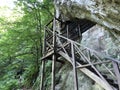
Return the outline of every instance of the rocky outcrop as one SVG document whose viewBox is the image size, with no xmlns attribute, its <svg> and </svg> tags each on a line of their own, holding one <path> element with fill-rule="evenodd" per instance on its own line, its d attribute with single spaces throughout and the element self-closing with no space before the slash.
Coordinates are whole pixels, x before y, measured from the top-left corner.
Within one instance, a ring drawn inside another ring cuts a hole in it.
<svg viewBox="0 0 120 90">
<path fill-rule="evenodd" d="M 100 27 L 101 25 L 103 29 L 104 27 L 104 31 L 107 30 L 107 35 L 109 35 L 111 37 L 112 43 L 116 45 L 118 48 L 120 45 L 120 1 L 118 0 L 55 0 L 56 13 L 56 17 L 58 18 L 60 17 L 63 21 L 70 20 L 75 19 L 73 18 L 83 19 L 87 19 L 97 23 Z M 109 45 L 111 43 L 110 41 Z"/>
<path fill-rule="evenodd" d="M 93 27 L 89 30 L 84 33 L 83 32 L 81 44 L 95 50 L 95 51 L 111 55 L 113 57 L 120 59 L 120 53 L 118 53 L 120 46 L 120 45 L 116 46 L 112 41 L 112 39 L 109 34 L 107 30 L 106 30 L 102 27 L 98 25 L 97 25 Z M 57 73 L 56 77 L 60 80 L 57 81 L 59 81 L 57 85 L 56 86 L 56 90 L 74 90 L 74 81 L 73 72 L 72 65 L 70 65 L 67 61 Z M 91 79 L 83 73 L 78 69 L 78 82 L 79 90 L 104 90 L 100 85 L 96 83 Z M 104 72 L 104 68 L 100 67 L 99 66 L 99 70 L 101 71 L 103 70 Z M 63 58 L 62 60 L 64 60 Z M 58 66 L 57 64 L 56 66 Z"/>
<path fill-rule="evenodd" d="M 119 55 L 120 49 L 119 51 L 120 43 L 120 5 L 120 1 L 118 0 L 55 0 L 56 10 L 56 17 L 59 18 L 60 16 L 63 21 L 70 20 L 75 19 L 73 18 L 83 19 L 87 19 L 91 21 L 95 22 L 99 25 L 97 25 L 90 30 L 84 33 L 83 36 L 81 43 L 82 44 L 95 50 L 99 52 L 103 52 L 112 56 L 116 56 L 114 57 L 120 59 L 120 53 Z M 67 63 L 60 69 L 60 71 L 56 74 L 61 75 L 61 77 L 60 81 L 56 86 L 56 90 L 74 90 L 73 79 L 73 75 L 71 66 Z M 98 85 L 98 84 L 93 82 L 93 80 L 92 80 L 83 74 L 82 72 L 78 71 L 79 90 L 105 90 Z"/>
<path fill-rule="evenodd" d="M 57 76 L 60 76 L 61 77 L 59 83 L 56 85 L 56 89 L 54 90 L 74 90 L 74 81 L 73 83 L 74 79 L 74 75 L 73 72 L 72 67 L 67 61 L 65 64 L 60 70 L 57 74 Z M 93 81 L 88 77 L 86 76 L 81 72 L 80 71 L 79 69 L 78 72 L 78 77 L 79 75 L 78 80 L 79 90 L 105 90 L 103 88 Z"/>
<path fill-rule="evenodd" d="M 98 24 L 108 28 L 112 30 L 116 30 L 120 31 L 120 1 L 118 0 L 54 0 L 56 1 L 57 11 L 59 7 L 60 13 L 62 13 L 62 15 L 65 21 L 66 20 L 74 18 L 85 18 L 95 22 L 98 23 Z"/>
</svg>

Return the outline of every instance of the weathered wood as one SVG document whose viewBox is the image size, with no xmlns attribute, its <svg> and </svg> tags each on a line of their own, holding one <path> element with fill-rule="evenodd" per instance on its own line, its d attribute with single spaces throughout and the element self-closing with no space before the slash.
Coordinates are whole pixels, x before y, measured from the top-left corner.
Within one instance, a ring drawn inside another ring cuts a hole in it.
<svg viewBox="0 0 120 90">
<path fill-rule="evenodd" d="M 110 69 L 111 68 L 106 67 L 106 65 L 104 63 L 102 64 L 107 71 L 108 69 L 108 71 L 112 76 L 116 76 L 114 74 Z M 96 57 L 98 61 L 102 62 L 98 56 L 94 54 Z M 111 61 L 111 62 L 113 61 L 109 60 L 107 61 Z"/>
<path fill-rule="evenodd" d="M 103 80 L 98 76 L 89 70 L 85 68 L 80 68 L 82 69 L 78 69 L 80 70 L 89 77 L 97 83 L 106 90 L 114 90 L 108 83 Z M 68 60 L 72 58 L 66 57 L 67 56 L 64 52 L 60 51 L 61 52 L 57 52 L 61 55 L 62 55 L 62 58 L 63 56 L 66 60 L 70 61 L 72 60 Z M 83 66 L 79 63 L 76 63 L 80 66 Z"/>
<path fill-rule="evenodd" d="M 97 65 L 105 63 L 110 63 L 112 61 L 104 61 L 102 62 L 91 63 L 94 65 Z M 91 66 L 91 64 L 87 64 L 85 65 L 75 67 L 78 68 L 84 68 L 90 66 Z"/>
<path fill-rule="evenodd" d="M 47 27 L 46 26 L 46 30 L 52 34 L 53 34 L 53 31 Z"/>
<path fill-rule="evenodd" d="M 92 63 L 90 60 L 90 56 L 87 57 L 85 53 L 78 47 L 82 47 L 87 51 L 89 51 L 98 55 L 99 53 L 89 48 L 85 47 L 78 43 L 72 40 L 76 40 L 78 37 L 74 36 L 75 32 L 72 32 L 72 29 L 69 33 L 69 28 L 67 25 L 66 30 L 64 35 L 60 35 L 60 33 L 56 33 L 58 32 L 56 31 L 60 29 L 57 29 L 56 24 L 57 23 L 55 18 L 54 17 L 53 24 L 53 28 L 52 30 L 47 27 L 46 27 L 48 34 L 47 33 L 48 37 L 47 36 L 45 40 L 46 44 L 46 52 L 42 59 L 42 67 L 44 68 L 45 58 L 46 60 L 49 57 L 51 57 L 52 61 L 52 83 L 51 90 L 55 90 L 55 64 L 58 58 L 59 57 L 61 56 L 71 63 L 73 65 L 74 81 L 74 90 L 78 90 L 78 85 L 77 72 L 77 68 L 81 68 L 80 69 L 80 70 L 96 82 L 100 85 L 106 90 L 113 90 L 113 88 L 105 79 L 100 73 L 98 69 L 96 69 L 95 65 L 101 64 L 102 66 L 103 64 L 104 63 L 108 63 L 112 61 L 117 61 L 115 60 L 111 60 L 111 59 L 107 61 L 103 61 L 99 60 L 99 58 L 98 57 L 98 62 Z M 75 57 L 79 58 L 79 57 L 87 61 L 88 64 L 83 65 L 81 64 L 74 59 L 76 59 Z M 91 66 L 95 71 L 95 73 L 86 68 L 87 66 Z M 43 76 L 41 78 L 42 81 L 40 82 L 44 81 L 44 69 L 43 70 Z M 44 83 L 42 83 L 41 86 L 41 90 L 45 88 L 42 87 L 44 87 Z M 117 78 L 120 80 L 118 76 L 118 73 L 119 72 L 115 71 Z M 108 70 L 110 73 L 110 70 L 104 65 L 107 71 Z M 71 44 L 71 46 L 66 46 L 69 45 L 70 42 Z M 120 81 L 117 82 L 120 84 Z M 49 24 L 51 25 L 50 22 Z M 73 26 L 75 27 L 74 24 Z M 83 27 L 85 27 L 84 25 Z M 76 27 L 75 29 L 77 29 Z M 79 31 L 78 33 L 80 33 Z M 97 71 L 97 75 L 96 73 Z M 80 30 L 80 27 L 79 28 Z M 56 46 L 57 45 L 59 46 Z M 78 56 L 79 55 L 81 56 Z M 76 66 L 77 64 L 77 67 Z M 120 86 L 119 87 L 120 89 Z"/>
<path fill-rule="evenodd" d="M 66 46 L 70 44 L 70 42 L 66 43 L 64 43 L 61 48 L 60 45 L 57 50 L 58 53 L 59 51 L 64 50 L 62 49 L 66 47 Z"/>
<path fill-rule="evenodd" d="M 41 81 L 40 90 L 44 90 L 44 86 L 45 74 L 45 60 L 42 60 L 42 68 L 41 77 Z"/>
<path fill-rule="evenodd" d="M 90 51 L 91 52 L 103 57 L 105 58 L 103 59 L 105 59 L 116 62 L 120 64 L 120 60 L 116 59 L 113 58 L 100 53 L 94 50 L 82 45 L 79 43 L 72 40 L 61 35 L 57 34 L 57 36 L 66 40 L 70 42 L 74 42 L 74 44 L 82 47 Z"/>
<path fill-rule="evenodd" d="M 50 20 L 48 24 L 44 25 L 46 26 L 51 25 L 49 24 L 53 22 L 53 18 L 52 20 Z"/>
<path fill-rule="evenodd" d="M 52 54 L 53 56 L 54 51 L 52 51 L 46 54 L 46 55 L 41 58 L 43 60 L 51 56 Z"/>
<path fill-rule="evenodd" d="M 40 59 L 42 60 L 42 67 L 41 78 L 41 82 L 40 89 L 43 90 L 44 90 L 44 85 L 45 73 L 45 60 Z M 43 51 L 43 56 L 45 56 L 46 46 L 46 30 L 44 30 L 44 38 Z"/>
<path fill-rule="evenodd" d="M 91 66 L 101 78 L 102 79 L 106 82 L 107 82 L 105 79 L 95 67 L 90 61 L 89 58 L 87 58 L 84 54 L 79 48 L 79 47 L 75 45 L 75 47 L 76 47 L 78 52 L 80 53 L 81 57 L 82 59 L 83 57 L 83 61 L 85 59 Z"/>
<path fill-rule="evenodd" d="M 60 45 L 63 50 L 67 55 L 69 58 L 69 55 L 65 48 L 64 47 L 62 42 L 61 42 L 59 37 L 57 38 L 60 44 Z"/>
<path fill-rule="evenodd" d="M 55 64 L 57 59 L 56 52 L 56 31 L 55 33 L 56 29 L 56 19 L 54 17 L 53 24 L 53 48 L 54 46 L 53 50 L 54 54 L 53 55 L 52 68 L 52 83 L 51 90 L 55 90 Z"/>
<path fill-rule="evenodd" d="M 44 29 L 44 36 L 43 49 L 43 56 L 45 56 L 46 48 L 46 29 Z"/>
<path fill-rule="evenodd" d="M 113 64 L 114 71 L 118 82 L 119 90 L 120 90 L 120 73 L 118 65 L 116 62 L 112 62 Z"/>
<path fill-rule="evenodd" d="M 46 45 L 47 45 L 51 48 L 49 49 L 53 49 L 53 46 L 50 44 L 48 44 L 50 43 L 46 41 Z"/>
<path fill-rule="evenodd" d="M 64 53 L 61 51 L 60 51 L 57 53 L 63 57 L 67 57 L 65 59 L 70 63 L 71 63 L 72 66 L 72 62 L 73 63 L 71 58 L 67 55 L 69 54 Z"/>
<path fill-rule="evenodd" d="M 52 35 L 50 36 L 45 40 L 48 41 L 54 37 Z"/>
<path fill-rule="evenodd" d="M 74 49 L 73 42 L 71 42 L 71 51 L 72 55 L 73 67 L 74 79 L 74 89 L 77 90 L 78 90 L 78 79 L 77 75 L 76 62 L 74 54 Z"/>
<path fill-rule="evenodd" d="M 56 54 L 53 54 L 53 58 L 52 65 L 52 89 L 50 90 L 55 90 L 55 68 L 56 58 L 57 60 Z"/>
</svg>

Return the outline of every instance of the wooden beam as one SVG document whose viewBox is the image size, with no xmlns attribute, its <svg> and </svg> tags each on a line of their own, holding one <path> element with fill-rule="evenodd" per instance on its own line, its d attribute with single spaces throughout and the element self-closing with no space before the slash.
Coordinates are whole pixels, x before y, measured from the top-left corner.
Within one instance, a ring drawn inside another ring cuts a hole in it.
<svg viewBox="0 0 120 90">
<path fill-rule="evenodd" d="M 42 60 L 42 70 L 41 77 L 41 81 L 40 90 L 44 90 L 44 85 L 45 73 L 45 60 Z"/>
<path fill-rule="evenodd" d="M 97 83 L 106 90 L 114 90 L 108 83 L 103 80 L 98 76 L 86 68 L 80 68 L 82 69 L 78 69 L 80 70 L 89 77 Z M 61 56 L 64 57 L 66 60 L 70 61 L 72 61 L 67 59 L 71 59 L 67 57 L 66 57 L 65 53 L 61 51 L 57 53 L 61 54 L 59 55 L 63 55 Z M 80 66 L 83 66 L 79 63 L 76 63 Z"/>
<path fill-rule="evenodd" d="M 53 58 L 52 65 L 52 89 L 50 90 L 55 90 L 55 68 L 56 60 L 57 58 L 55 54 L 53 54 Z"/>
<path fill-rule="evenodd" d="M 75 54 L 74 51 L 73 41 L 72 43 L 71 41 L 71 51 L 72 55 L 73 67 L 74 79 L 74 89 L 77 90 L 78 90 L 78 79 L 76 66 L 76 62 L 74 54 Z"/>
<path fill-rule="evenodd" d="M 41 60 L 43 60 L 47 58 L 48 57 L 49 57 L 53 55 L 54 51 L 52 51 L 46 54 L 46 55 L 41 58 Z"/>
<path fill-rule="evenodd" d="M 102 79 L 106 82 L 108 82 L 106 80 L 100 73 L 92 63 L 90 60 L 90 58 L 86 58 L 88 57 L 80 50 L 78 46 L 75 45 L 76 49 L 77 47 L 77 52 L 78 50 L 80 54 L 82 59 L 84 60 L 84 58 L 87 62 L 87 64 L 88 62 L 91 66 L 101 78 Z"/>
<path fill-rule="evenodd" d="M 82 44 L 79 43 L 72 40 L 61 35 L 57 34 L 57 36 L 66 40 L 70 42 L 75 42 L 73 43 L 84 48 L 98 55 L 103 57 L 105 59 L 116 62 L 120 64 L 120 60 L 116 59 L 113 58 L 105 55 L 94 50 L 82 45 Z"/>
<path fill-rule="evenodd" d="M 70 44 L 70 42 L 66 42 L 68 43 L 62 43 L 64 44 L 60 47 L 58 47 L 57 52 L 61 51 L 61 50 L 65 50 L 65 48 L 66 46 Z M 63 49 L 63 48 L 64 48 L 64 49 Z"/>
<path fill-rule="evenodd" d="M 50 28 L 46 27 L 46 30 L 50 32 L 52 35 L 53 33 L 53 32 Z"/>
<path fill-rule="evenodd" d="M 71 63 L 71 65 L 74 63 L 72 61 L 71 58 L 68 56 L 68 54 L 63 53 L 62 51 L 60 51 L 57 53 L 63 57 L 66 57 L 65 59 L 66 59 L 68 62 Z M 66 58 L 67 58 L 67 59 Z"/>
<path fill-rule="evenodd" d="M 93 65 L 97 65 L 105 63 L 110 63 L 112 61 L 104 61 L 100 62 L 92 63 Z M 75 67 L 78 68 L 84 68 L 92 65 L 90 64 L 86 64 L 84 65 Z"/>
<path fill-rule="evenodd" d="M 41 77 L 41 81 L 40 90 L 44 90 L 44 83 L 45 71 L 45 60 L 40 59 L 42 60 L 42 68 Z M 44 29 L 44 37 L 43 50 L 42 55 L 43 53 L 42 57 L 43 56 L 45 55 L 46 47 L 46 29 Z"/>
<path fill-rule="evenodd" d="M 54 37 L 52 35 L 45 40 L 48 41 Z"/>
<path fill-rule="evenodd" d="M 55 90 L 55 66 L 57 58 L 56 53 L 56 19 L 54 17 L 53 24 L 53 55 L 52 68 L 52 83 L 51 90 Z"/>
<path fill-rule="evenodd" d="M 46 45 L 47 45 L 51 48 L 49 49 L 53 49 L 53 46 L 50 44 L 48 44 L 50 43 L 46 41 Z"/>
<path fill-rule="evenodd" d="M 63 51 L 67 54 L 65 55 L 69 58 L 69 55 L 65 48 L 66 47 L 62 45 L 65 45 L 61 42 L 59 37 L 57 37 L 58 42 L 59 41 L 61 48 L 62 50 L 63 48 Z M 72 65 L 72 61 L 70 61 L 71 63 Z M 58 51 L 57 52 L 58 54 Z M 71 59 L 69 59 L 69 60 L 70 60 Z"/>
<path fill-rule="evenodd" d="M 51 23 L 52 23 L 53 19 L 51 20 L 50 20 L 48 24 L 44 25 L 47 26 Z"/>
</svg>

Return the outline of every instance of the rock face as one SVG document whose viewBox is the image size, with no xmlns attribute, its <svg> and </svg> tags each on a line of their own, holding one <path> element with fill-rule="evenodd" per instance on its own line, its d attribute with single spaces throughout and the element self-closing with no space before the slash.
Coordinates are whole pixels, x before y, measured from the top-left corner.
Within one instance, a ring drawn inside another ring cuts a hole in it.
<svg viewBox="0 0 120 90">
<path fill-rule="evenodd" d="M 114 56 L 119 59 L 120 59 L 120 49 L 119 51 L 120 45 L 120 6 L 120 0 L 55 0 L 56 10 L 56 14 L 57 12 L 56 18 L 61 17 L 63 21 L 70 20 L 75 19 L 73 18 L 83 19 L 87 19 L 97 23 L 97 26 L 88 31 L 83 34 L 83 38 L 81 42 L 81 44 L 96 50 L 96 51 L 103 52 L 112 56 Z M 61 75 L 60 81 L 56 86 L 56 90 L 74 90 L 73 80 L 73 74 L 71 64 L 70 66 L 67 62 L 60 70 L 59 73 L 56 74 Z M 78 71 L 79 90 L 105 90 L 99 86 L 99 85 L 95 83 L 89 78 L 82 73 L 83 72 Z"/>
<path fill-rule="evenodd" d="M 60 13 L 62 13 L 63 18 L 67 20 L 67 19 L 78 18 L 85 18 L 95 22 L 98 23 L 98 24 L 113 30 L 117 30 L 120 31 L 120 0 L 55 0 L 56 2 L 55 1 L 58 10 L 59 7 Z"/>
<path fill-rule="evenodd" d="M 66 63 L 60 70 L 58 74 L 59 75 L 61 75 L 60 82 L 56 85 L 56 89 L 54 90 L 74 90 L 74 83 L 73 72 L 72 67 L 67 61 Z M 78 80 L 79 90 L 105 90 L 98 85 L 99 84 L 94 83 L 94 81 L 93 81 L 88 77 L 86 76 L 78 70 L 78 77 L 79 75 Z"/>
<path fill-rule="evenodd" d="M 112 48 L 114 47 L 118 49 L 119 49 L 120 45 L 120 0 L 54 0 L 55 2 L 56 12 L 56 16 L 57 18 L 61 18 L 63 21 L 75 19 L 75 18 L 82 19 L 87 19 L 92 21 L 96 23 L 97 23 L 98 26 L 95 27 L 97 27 L 96 30 L 93 30 L 85 34 L 83 35 L 87 35 L 87 38 L 82 38 L 85 39 L 84 42 L 85 45 L 90 45 L 89 41 L 90 42 L 95 40 L 92 39 L 98 39 L 99 43 L 98 46 L 105 46 L 105 47 L 101 47 L 102 50 L 104 48 L 104 50 L 111 51 L 110 49 L 112 46 Z M 101 34 L 105 37 L 99 38 L 95 36 L 99 36 Z M 110 44 L 108 45 L 102 45 L 105 43 Z M 95 43 L 97 42 L 93 42 L 91 43 Z M 94 45 L 91 46 L 95 47 Z M 89 33 L 91 32 L 91 34 L 89 34 Z M 101 40 L 101 44 L 100 42 Z M 94 35 L 95 34 L 97 35 Z"/>
<path fill-rule="evenodd" d="M 83 32 L 82 38 L 83 36 L 81 43 L 83 45 L 95 50 L 95 51 L 99 52 L 104 53 L 111 56 L 112 57 L 114 57 L 120 59 L 119 57 L 120 55 L 120 54 L 119 50 L 120 52 L 119 47 L 120 49 L 119 39 L 112 38 L 115 36 L 111 35 L 111 34 L 108 29 L 107 31 L 105 28 L 98 25 L 96 25 L 89 30 L 84 33 Z M 120 38 L 120 36 L 116 36 L 119 38 Z"/>
<path fill-rule="evenodd" d="M 103 53 L 111 55 L 112 57 L 116 57 L 116 58 L 120 59 L 120 53 L 118 52 L 120 47 L 120 45 L 115 45 L 115 44 L 112 39 L 111 35 L 110 35 L 108 30 L 105 30 L 105 28 L 98 25 L 97 25 L 93 27 L 89 30 L 84 33 L 83 32 L 81 44 L 97 51 Z M 74 90 L 74 83 L 73 72 L 72 67 L 67 61 L 59 71 L 58 73 L 57 71 L 57 76 L 61 76 L 60 77 L 59 83 L 56 86 L 56 90 Z M 78 70 L 78 82 L 79 90 L 104 90 L 104 89 L 88 77 L 84 74 Z M 104 68 L 100 68 L 98 69 L 104 70 Z"/>
</svg>

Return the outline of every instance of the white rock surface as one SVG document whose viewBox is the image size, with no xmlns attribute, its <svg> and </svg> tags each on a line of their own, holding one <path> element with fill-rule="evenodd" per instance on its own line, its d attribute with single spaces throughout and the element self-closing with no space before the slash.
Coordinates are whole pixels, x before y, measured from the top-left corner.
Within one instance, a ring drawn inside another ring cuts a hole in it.
<svg viewBox="0 0 120 90">
<path fill-rule="evenodd" d="M 64 17 L 64 19 L 79 18 L 86 18 L 97 23 L 98 23 L 98 24 L 113 30 L 117 30 L 120 31 L 120 0 L 56 0 L 56 3 L 57 5 L 60 9 L 60 11 Z"/>
</svg>

